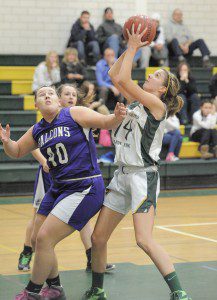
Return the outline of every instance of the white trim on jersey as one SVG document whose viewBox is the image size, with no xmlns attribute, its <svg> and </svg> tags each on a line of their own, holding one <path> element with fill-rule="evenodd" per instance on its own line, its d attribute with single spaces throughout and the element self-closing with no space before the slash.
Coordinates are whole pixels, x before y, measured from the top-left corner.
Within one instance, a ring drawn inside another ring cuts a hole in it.
<svg viewBox="0 0 217 300">
<path fill-rule="evenodd" d="M 37 183 L 37 185 L 34 197 L 33 206 L 35 208 L 39 208 L 40 205 L 45 195 L 44 181 L 43 178 L 42 171 L 42 167 L 39 172 Z"/>
<path fill-rule="evenodd" d="M 81 192 L 78 192 L 71 194 L 65 198 L 60 201 L 53 209 L 51 212 L 51 214 L 55 216 L 63 222 L 68 224 L 69 221 L 76 209 L 83 200 L 85 196 L 89 193 L 92 186 L 89 187 L 89 188 Z"/>
</svg>

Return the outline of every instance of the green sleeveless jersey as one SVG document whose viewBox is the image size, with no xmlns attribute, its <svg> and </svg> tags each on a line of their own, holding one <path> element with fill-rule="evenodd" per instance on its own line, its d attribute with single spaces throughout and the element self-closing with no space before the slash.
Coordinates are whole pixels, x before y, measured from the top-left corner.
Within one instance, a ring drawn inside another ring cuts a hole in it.
<svg viewBox="0 0 217 300">
<path fill-rule="evenodd" d="M 155 119 L 148 109 L 138 102 L 133 102 L 128 108 L 126 117 L 116 130 L 112 131 L 112 137 L 114 145 L 116 150 L 115 163 L 119 166 L 125 165 L 126 166 L 132 166 L 147 167 L 157 165 L 159 160 L 159 155 L 161 150 L 166 118 L 166 116 L 160 121 Z"/>
</svg>

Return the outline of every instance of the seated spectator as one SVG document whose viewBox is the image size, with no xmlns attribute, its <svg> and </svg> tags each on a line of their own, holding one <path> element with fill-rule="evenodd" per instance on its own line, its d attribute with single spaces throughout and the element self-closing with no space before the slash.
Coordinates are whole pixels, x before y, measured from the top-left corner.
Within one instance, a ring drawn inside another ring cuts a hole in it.
<svg viewBox="0 0 217 300">
<path fill-rule="evenodd" d="M 167 145 L 169 146 L 168 151 L 168 153 L 166 157 L 166 161 L 175 161 L 179 160 L 179 153 L 181 148 L 182 142 L 182 138 L 180 130 L 180 123 L 178 118 L 177 118 L 176 115 L 172 116 L 171 116 L 166 119 L 165 129 L 165 133 L 163 138 L 162 145 Z"/>
<path fill-rule="evenodd" d="M 216 74 L 214 75 L 213 75 L 210 81 L 209 88 L 213 102 L 215 106 L 217 112 L 217 74 Z"/>
<path fill-rule="evenodd" d="M 122 103 L 122 97 L 118 89 L 114 86 L 108 73 L 109 70 L 115 61 L 116 59 L 114 50 L 110 48 L 107 48 L 104 52 L 104 58 L 97 62 L 96 67 L 96 75 L 97 83 L 99 90 L 99 98 L 103 104 L 107 106 L 109 110 L 114 110 L 115 106 L 118 101 Z"/>
<path fill-rule="evenodd" d="M 86 94 L 88 99 L 89 99 L 84 105 L 87 107 L 96 111 L 99 113 L 106 115 L 110 114 L 109 110 L 108 109 L 104 103 L 103 105 L 103 100 L 99 99 L 96 99 L 96 89 L 94 84 L 88 81 L 84 81 L 82 85 L 81 86 L 81 91 L 85 94 Z"/>
<path fill-rule="evenodd" d="M 156 13 L 154 13 L 151 17 L 152 17 L 152 19 L 156 20 L 157 26 L 156 36 L 155 37 L 153 41 L 150 45 L 141 48 L 140 67 L 145 68 L 149 66 L 149 62 L 151 57 L 156 61 L 159 66 L 168 66 L 168 50 L 166 44 L 163 27 L 161 26 L 160 25 L 160 14 Z"/>
<path fill-rule="evenodd" d="M 200 99 L 197 93 L 197 89 L 196 82 L 194 78 L 191 74 L 190 68 L 188 64 L 184 62 L 183 62 L 178 65 L 177 72 L 177 78 L 179 79 L 180 83 L 180 95 L 184 101 L 184 105 L 179 113 L 181 124 L 185 124 L 185 125 L 191 122 L 193 114 L 199 109 L 200 105 Z"/>
<path fill-rule="evenodd" d="M 61 82 L 64 83 L 74 83 L 78 84 L 79 87 L 85 79 L 86 77 L 86 70 L 84 66 L 79 62 L 78 55 L 78 51 L 74 48 L 67 48 L 64 53 L 64 57 L 61 64 L 60 69 Z"/>
<path fill-rule="evenodd" d="M 34 92 L 39 88 L 43 86 L 48 86 L 53 85 L 60 82 L 60 76 L 59 59 L 58 54 L 54 51 L 50 51 L 46 56 L 45 61 L 41 62 L 36 68 L 34 74 L 32 88 L 33 92 Z"/>
<path fill-rule="evenodd" d="M 93 25 L 89 22 L 90 17 L 90 13 L 87 11 L 82 11 L 82 12 L 79 19 L 74 23 L 71 30 L 71 34 L 69 39 L 67 47 L 76 48 L 77 48 L 78 52 L 79 59 L 83 62 L 85 63 L 86 61 L 86 54 L 93 57 L 93 64 L 95 65 L 97 61 L 98 61 L 100 57 L 100 53 L 99 44 L 96 38 L 95 31 Z"/>
<path fill-rule="evenodd" d="M 217 118 L 217 114 L 215 110 L 215 107 L 210 100 L 204 100 L 201 104 L 200 109 L 196 112 L 194 113 L 193 118 L 193 125 L 190 132 L 191 138 L 192 141 L 200 143 L 199 150 L 201 153 L 201 158 L 206 159 L 212 158 L 215 156 L 217 159 L 217 133 L 216 126 Z M 211 147 L 213 147 L 213 150 L 214 154 L 210 152 Z"/>
<path fill-rule="evenodd" d="M 189 29 L 183 22 L 183 12 L 179 9 L 175 9 L 172 14 L 172 18 L 169 22 L 166 32 L 166 38 L 168 43 L 169 49 L 173 54 L 180 62 L 185 60 L 187 56 L 191 56 L 193 54 L 194 50 L 199 49 L 202 55 L 203 61 L 203 67 L 209 68 L 213 67 L 210 61 L 210 52 L 206 44 L 203 39 L 199 39 L 194 42 L 193 37 Z"/>
<path fill-rule="evenodd" d="M 104 12 L 104 22 L 98 27 L 97 32 L 98 41 L 99 41 L 101 48 L 102 46 L 103 52 L 106 48 L 110 48 L 113 49 L 115 53 L 115 57 L 118 57 L 126 48 L 126 44 L 123 38 L 121 25 L 117 24 L 114 19 L 113 16 L 113 12 L 112 8 L 108 7 L 107 7 Z"/>
</svg>

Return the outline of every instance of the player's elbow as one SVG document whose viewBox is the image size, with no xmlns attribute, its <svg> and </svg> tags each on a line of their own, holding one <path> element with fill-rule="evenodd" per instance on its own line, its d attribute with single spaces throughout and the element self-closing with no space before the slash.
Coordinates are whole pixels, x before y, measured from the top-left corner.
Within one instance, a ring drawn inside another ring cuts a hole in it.
<svg viewBox="0 0 217 300">
<path fill-rule="evenodd" d="M 111 79 L 114 85 L 116 85 L 120 83 L 120 76 L 118 75 L 114 75 L 116 76 L 112 76 Z"/>
<path fill-rule="evenodd" d="M 119 79 L 119 85 L 124 86 L 125 86 L 130 82 L 130 78 L 126 78 L 125 76 L 121 77 Z"/>
</svg>

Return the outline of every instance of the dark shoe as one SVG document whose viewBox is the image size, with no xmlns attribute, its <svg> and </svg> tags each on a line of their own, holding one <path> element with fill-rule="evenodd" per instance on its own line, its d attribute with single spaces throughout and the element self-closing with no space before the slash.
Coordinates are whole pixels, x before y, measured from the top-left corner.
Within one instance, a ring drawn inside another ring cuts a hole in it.
<svg viewBox="0 0 217 300">
<path fill-rule="evenodd" d="M 26 254 L 23 253 L 23 251 L 20 255 L 18 265 L 18 270 L 27 271 L 31 270 L 30 269 L 30 262 L 32 257 L 32 253 Z"/>
<path fill-rule="evenodd" d="M 49 299 L 56 300 L 66 300 L 66 296 L 62 286 L 57 286 L 51 285 L 50 287 L 48 286 L 42 289 L 40 295 L 41 295 L 43 300 L 51 300 Z"/>
<path fill-rule="evenodd" d="M 214 154 L 210 153 L 209 150 L 209 145 L 203 145 L 199 148 L 201 149 L 199 150 L 201 154 L 201 158 L 204 159 L 210 159 L 214 157 Z"/>
<path fill-rule="evenodd" d="M 179 291 L 176 291 L 170 294 L 170 300 L 192 300 L 192 299 L 188 297 L 185 291 L 177 290 Z"/>
<path fill-rule="evenodd" d="M 91 287 L 84 295 L 82 298 L 82 300 L 90 299 L 91 300 L 106 300 L 107 298 L 106 293 L 105 295 L 104 289 L 102 289 L 95 287 L 96 288 Z"/>
<path fill-rule="evenodd" d="M 214 67 L 214 65 L 210 60 L 210 59 L 206 60 L 203 60 L 203 68 L 210 69 Z"/>
<path fill-rule="evenodd" d="M 113 264 L 107 264 L 106 267 L 105 273 L 109 272 L 115 269 L 117 267 Z M 92 271 L 91 264 L 88 264 L 86 268 L 86 272 L 91 272 Z"/>
</svg>

